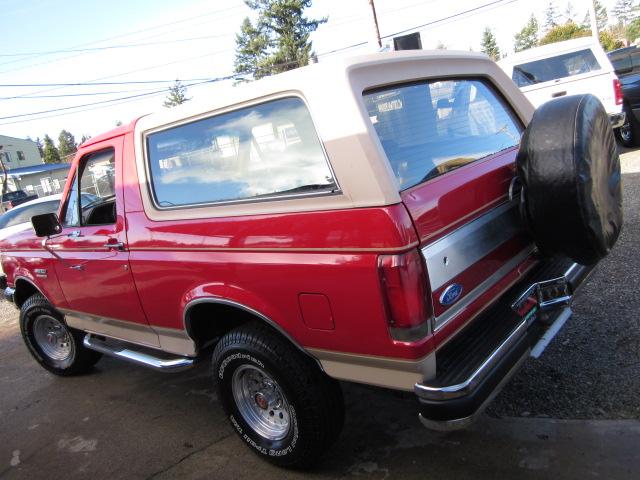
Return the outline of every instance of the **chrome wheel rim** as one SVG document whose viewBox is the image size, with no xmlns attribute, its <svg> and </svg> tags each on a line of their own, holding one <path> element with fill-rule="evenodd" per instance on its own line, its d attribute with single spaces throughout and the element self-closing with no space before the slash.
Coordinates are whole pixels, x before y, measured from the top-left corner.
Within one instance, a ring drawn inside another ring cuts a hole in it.
<svg viewBox="0 0 640 480">
<path fill-rule="evenodd" d="M 41 315 L 35 319 L 33 326 L 33 335 L 36 342 L 41 351 L 48 357 L 53 360 L 60 361 L 64 361 L 72 356 L 74 347 L 70 332 L 64 324 L 52 316 L 46 315 Z"/>
<path fill-rule="evenodd" d="M 242 365 L 234 372 L 232 380 L 232 391 L 235 402 L 240 414 L 248 425 L 261 436 L 272 441 L 280 440 L 286 437 L 290 429 L 291 419 L 289 403 L 277 382 L 261 369 L 252 365 Z"/>
</svg>

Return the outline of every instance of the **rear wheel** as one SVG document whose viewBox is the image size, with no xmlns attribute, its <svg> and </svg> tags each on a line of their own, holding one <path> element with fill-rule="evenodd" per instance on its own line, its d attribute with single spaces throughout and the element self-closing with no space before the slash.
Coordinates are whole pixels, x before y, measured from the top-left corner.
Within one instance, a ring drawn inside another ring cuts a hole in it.
<svg viewBox="0 0 640 480">
<path fill-rule="evenodd" d="M 336 439 L 342 427 L 344 416 L 342 394 L 338 383 L 324 374 L 316 364 L 267 327 L 257 324 L 250 324 L 233 330 L 221 339 L 213 354 L 212 364 L 214 380 L 217 384 L 219 396 L 233 428 L 252 451 L 272 463 L 280 466 L 302 468 L 312 465 Z"/>
<path fill-rule="evenodd" d="M 625 109 L 626 115 L 625 122 L 622 126 L 615 130 L 615 134 L 616 138 L 621 145 L 627 148 L 637 147 L 640 142 L 640 133 L 638 130 L 638 124 L 631 110 Z"/>
<path fill-rule="evenodd" d="M 101 357 L 100 353 L 85 348 L 82 343 L 83 333 L 69 328 L 64 321 L 63 317 L 52 307 L 43 295 L 35 294 L 26 300 L 20 310 L 20 326 L 23 339 L 30 352 L 42 367 L 57 375 L 68 376 L 83 373 L 91 369 Z"/>
</svg>

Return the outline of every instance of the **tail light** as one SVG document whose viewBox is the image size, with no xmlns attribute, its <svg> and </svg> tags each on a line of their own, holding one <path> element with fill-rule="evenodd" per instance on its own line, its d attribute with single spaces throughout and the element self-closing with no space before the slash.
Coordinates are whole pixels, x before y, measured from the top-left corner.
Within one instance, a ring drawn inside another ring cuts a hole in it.
<svg viewBox="0 0 640 480">
<path fill-rule="evenodd" d="M 403 341 L 415 341 L 426 336 L 429 331 L 429 322 L 431 315 L 428 286 L 424 263 L 421 254 L 417 249 L 406 253 L 398 255 L 382 255 L 378 257 L 378 268 L 385 304 L 388 324 L 392 338 Z"/>
<path fill-rule="evenodd" d="M 623 103 L 623 95 L 620 81 L 617 78 L 613 80 L 615 103 L 617 105 L 622 105 Z"/>
</svg>

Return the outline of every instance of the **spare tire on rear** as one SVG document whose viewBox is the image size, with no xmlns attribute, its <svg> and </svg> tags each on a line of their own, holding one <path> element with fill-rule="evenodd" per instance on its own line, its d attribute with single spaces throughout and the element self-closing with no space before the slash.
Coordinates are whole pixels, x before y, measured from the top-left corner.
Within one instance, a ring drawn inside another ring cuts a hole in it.
<svg viewBox="0 0 640 480">
<path fill-rule="evenodd" d="M 608 254 L 619 236 L 623 222 L 621 177 L 619 157 L 613 133 L 608 116 L 601 103 L 595 96 L 587 94 L 560 98 L 541 105 L 535 112 L 522 138 L 516 162 L 519 180 L 522 184 L 522 214 L 539 249 L 546 255 L 564 254 L 576 262 L 587 265 L 595 263 Z"/>
</svg>

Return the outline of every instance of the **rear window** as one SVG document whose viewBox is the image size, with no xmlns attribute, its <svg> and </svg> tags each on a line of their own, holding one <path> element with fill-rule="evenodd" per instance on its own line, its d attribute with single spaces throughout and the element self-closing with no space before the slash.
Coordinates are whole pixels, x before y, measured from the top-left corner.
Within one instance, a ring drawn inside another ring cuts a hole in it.
<svg viewBox="0 0 640 480">
<path fill-rule="evenodd" d="M 525 87 L 531 85 L 573 76 L 602 69 L 590 48 L 578 51 L 569 53 L 517 65 L 513 67 L 512 80 L 520 87 Z"/>
<path fill-rule="evenodd" d="M 437 176 L 518 145 L 523 130 L 502 100 L 489 85 L 480 80 L 460 79 L 461 80 L 430 81 L 390 87 L 364 93 L 364 100 L 368 114 L 402 190 L 406 189 Z"/>
<path fill-rule="evenodd" d="M 162 208 L 243 200 L 253 200 L 335 192 L 337 187 L 305 104 L 299 98 L 283 98 L 182 125 L 149 135 L 147 139 L 148 156 L 153 192 L 157 205 Z"/>
</svg>

